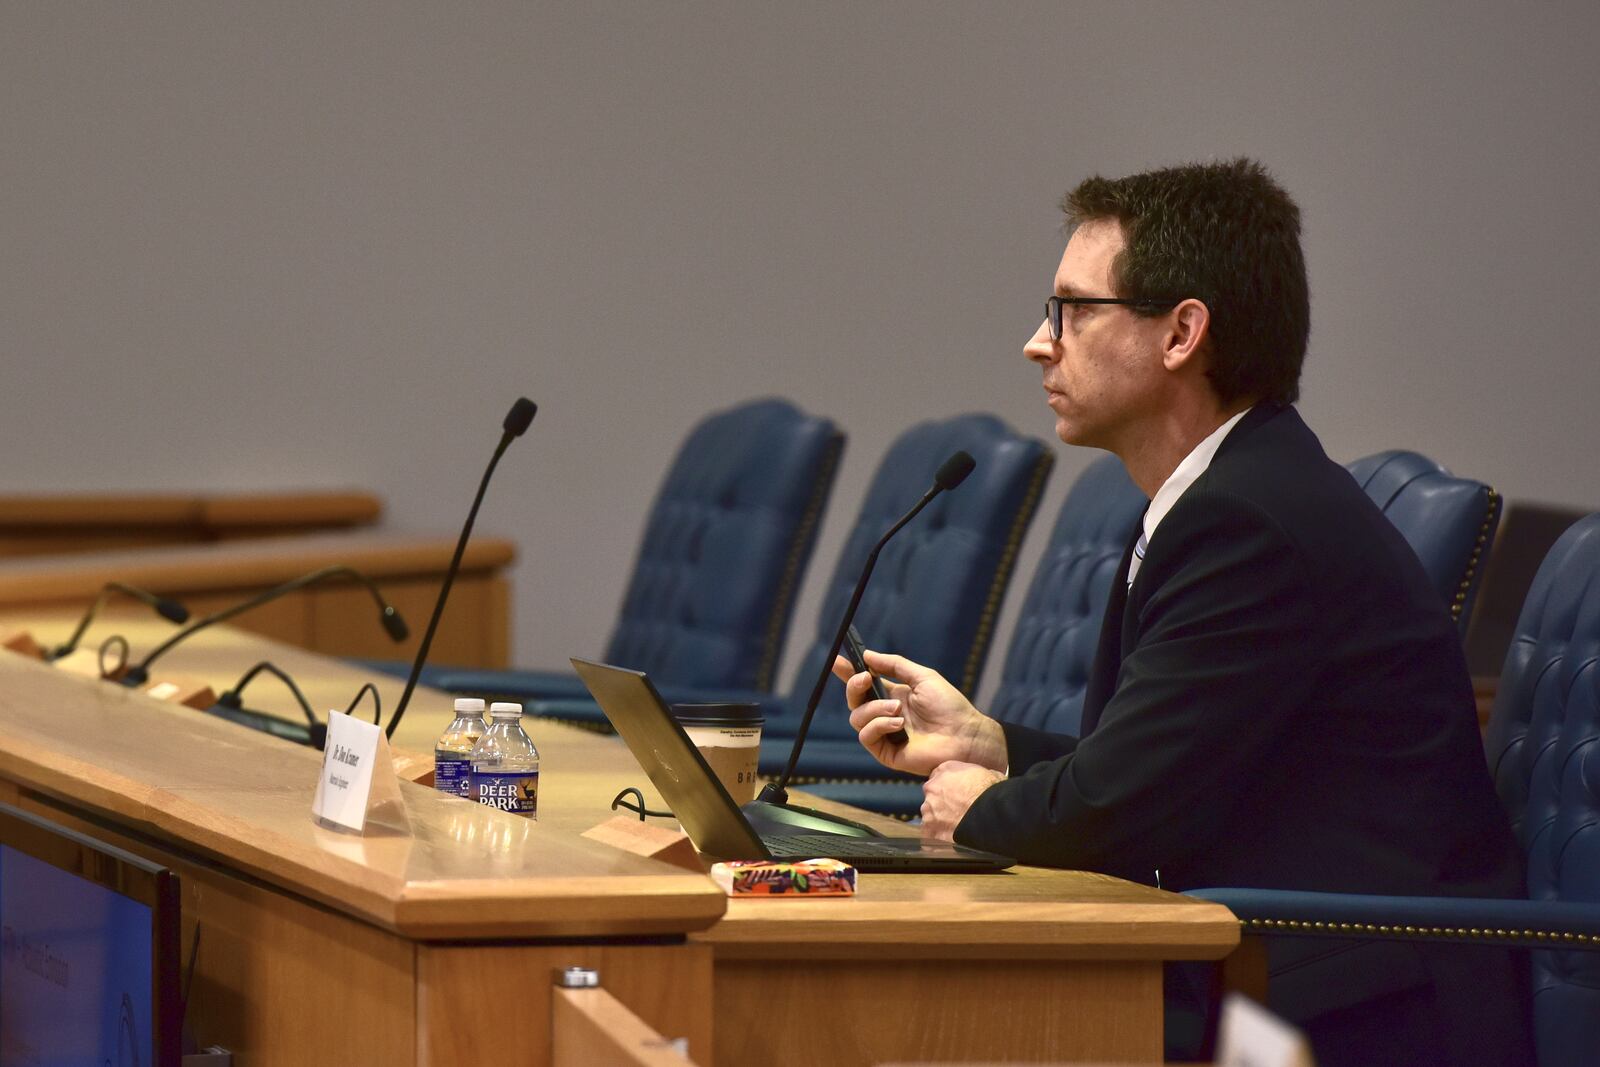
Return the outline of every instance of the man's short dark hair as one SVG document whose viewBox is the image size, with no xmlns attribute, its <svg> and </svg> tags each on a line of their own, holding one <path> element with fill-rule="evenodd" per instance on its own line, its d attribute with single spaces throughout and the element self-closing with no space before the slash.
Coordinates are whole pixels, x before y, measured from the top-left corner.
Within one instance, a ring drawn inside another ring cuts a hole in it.
<svg viewBox="0 0 1600 1067">
<path fill-rule="evenodd" d="M 1309 336 L 1309 301 L 1297 205 L 1258 162 L 1242 158 L 1227 162 L 1187 164 L 1111 179 L 1094 175 L 1069 192 L 1061 204 L 1069 226 L 1113 219 L 1121 224 L 1127 246 L 1112 266 L 1116 296 L 1132 299 L 1199 299 L 1210 311 L 1209 379 L 1224 405 L 1246 397 L 1289 404 L 1298 398 L 1299 378 Z"/>
</svg>

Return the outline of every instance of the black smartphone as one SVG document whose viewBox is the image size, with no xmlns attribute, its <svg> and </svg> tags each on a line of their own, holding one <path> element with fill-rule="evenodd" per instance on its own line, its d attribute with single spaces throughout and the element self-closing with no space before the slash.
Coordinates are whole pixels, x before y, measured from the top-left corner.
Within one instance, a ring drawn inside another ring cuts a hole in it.
<svg viewBox="0 0 1600 1067">
<path fill-rule="evenodd" d="M 869 674 L 873 693 L 876 699 L 890 699 L 890 694 L 881 680 L 869 670 L 864 658 L 864 641 L 853 624 L 847 628 L 845 644 L 846 655 L 858 673 L 865 672 Z M 886 740 L 895 745 L 905 744 L 910 738 L 902 728 L 886 736 Z"/>
</svg>

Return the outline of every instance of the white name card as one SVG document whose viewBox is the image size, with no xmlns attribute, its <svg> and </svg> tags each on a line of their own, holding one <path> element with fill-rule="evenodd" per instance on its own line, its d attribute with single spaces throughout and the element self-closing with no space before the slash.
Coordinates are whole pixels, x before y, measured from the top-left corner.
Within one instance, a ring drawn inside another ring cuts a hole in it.
<svg viewBox="0 0 1600 1067">
<path fill-rule="evenodd" d="M 375 724 L 363 722 L 341 712 L 330 710 L 324 756 L 313 802 L 313 814 L 316 818 L 362 833 L 369 817 L 378 807 L 397 808 L 402 826 L 409 828 L 393 767 L 393 763 L 383 730 Z"/>
<path fill-rule="evenodd" d="M 1218 1042 L 1215 1062 L 1218 1067 L 1314 1067 L 1313 1057 L 1305 1038 L 1298 1030 L 1254 1002 L 1237 994 L 1229 994 L 1224 1000 L 1219 1026 Z"/>
</svg>

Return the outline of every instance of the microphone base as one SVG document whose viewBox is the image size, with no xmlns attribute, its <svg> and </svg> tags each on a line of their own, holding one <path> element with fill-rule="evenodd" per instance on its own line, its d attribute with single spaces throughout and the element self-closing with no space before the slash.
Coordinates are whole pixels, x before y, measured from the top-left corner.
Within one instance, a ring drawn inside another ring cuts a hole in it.
<svg viewBox="0 0 1600 1067">
<path fill-rule="evenodd" d="M 829 834 L 847 837 L 882 837 L 886 835 L 873 828 L 846 818 L 803 806 L 767 799 L 763 796 L 743 806 L 741 810 L 759 837 L 774 834 Z"/>
<path fill-rule="evenodd" d="M 281 739 L 320 750 L 324 748 L 327 725 L 320 723 L 313 725 L 282 719 L 269 714 L 220 702 L 202 711 L 206 714 L 220 718 Z"/>
</svg>

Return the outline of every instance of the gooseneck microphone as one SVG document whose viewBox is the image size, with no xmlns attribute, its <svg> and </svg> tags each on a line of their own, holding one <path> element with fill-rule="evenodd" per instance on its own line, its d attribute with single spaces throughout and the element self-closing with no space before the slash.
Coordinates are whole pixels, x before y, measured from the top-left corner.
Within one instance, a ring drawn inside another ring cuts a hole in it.
<svg viewBox="0 0 1600 1067">
<path fill-rule="evenodd" d="M 140 686 L 149 679 L 149 668 L 153 662 L 183 640 L 215 624 L 226 621 L 296 590 L 333 578 L 347 578 L 361 584 L 370 592 L 380 611 L 380 622 L 392 640 L 402 642 L 409 636 L 409 630 L 399 612 L 385 600 L 375 583 L 353 568 L 343 565 L 332 565 L 283 583 L 239 604 L 199 619 L 180 630 L 155 648 L 121 677 L 122 684 L 130 686 Z"/>
<path fill-rule="evenodd" d="M 842 617 L 806 706 L 787 765 L 779 779 L 766 785 L 757 799 L 743 808 L 759 833 L 765 828 L 793 831 L 863 833 L 876 833 L 859 824 L 807 808 L 788 804 L 787 786 L 795 770 L 812 720 L 819 705 L 834 664 L 853 620 L 880 553 L 889 540 L 939 494 L 959 486 L 976 466 L 975 460 L 966 451 L 956 451 L 938 468 L 932 485 L 914 506 L 889 528 L 871 549 Z M 907 739 L 904 732 L 899 731 L 899 744 Z"/>
<path fill-rule="evenodd" d="M 139 600 L 152 608 L 163 617 L 176 624 L 181 625 L 188 621 L 189 613 L 185 606 L 172 598 L 160 597 L 141 589 L 114 581 L 106 583 L 78 623 L 68 640 L 51 651 L 47 658 L 52 661 L 67 656 L 77 648 L 81 639 L 98 612 L 112 593 L 119 593 Z"/>
<path fill-rule="evenodd" d="M 503 421 L 503 434 L 484 473 L 443 580 L 440 592 L 401 697 L 386 727 L 386 736 L 392 738 L 412 695 L 427 657 L 451 588 L 459 568 L 478 512 L 494 470 L 511 441 L 525 433 L 538 410 L 536 404 L 525 397 L 519 397 L 514 403 Z"/>
</svg>

